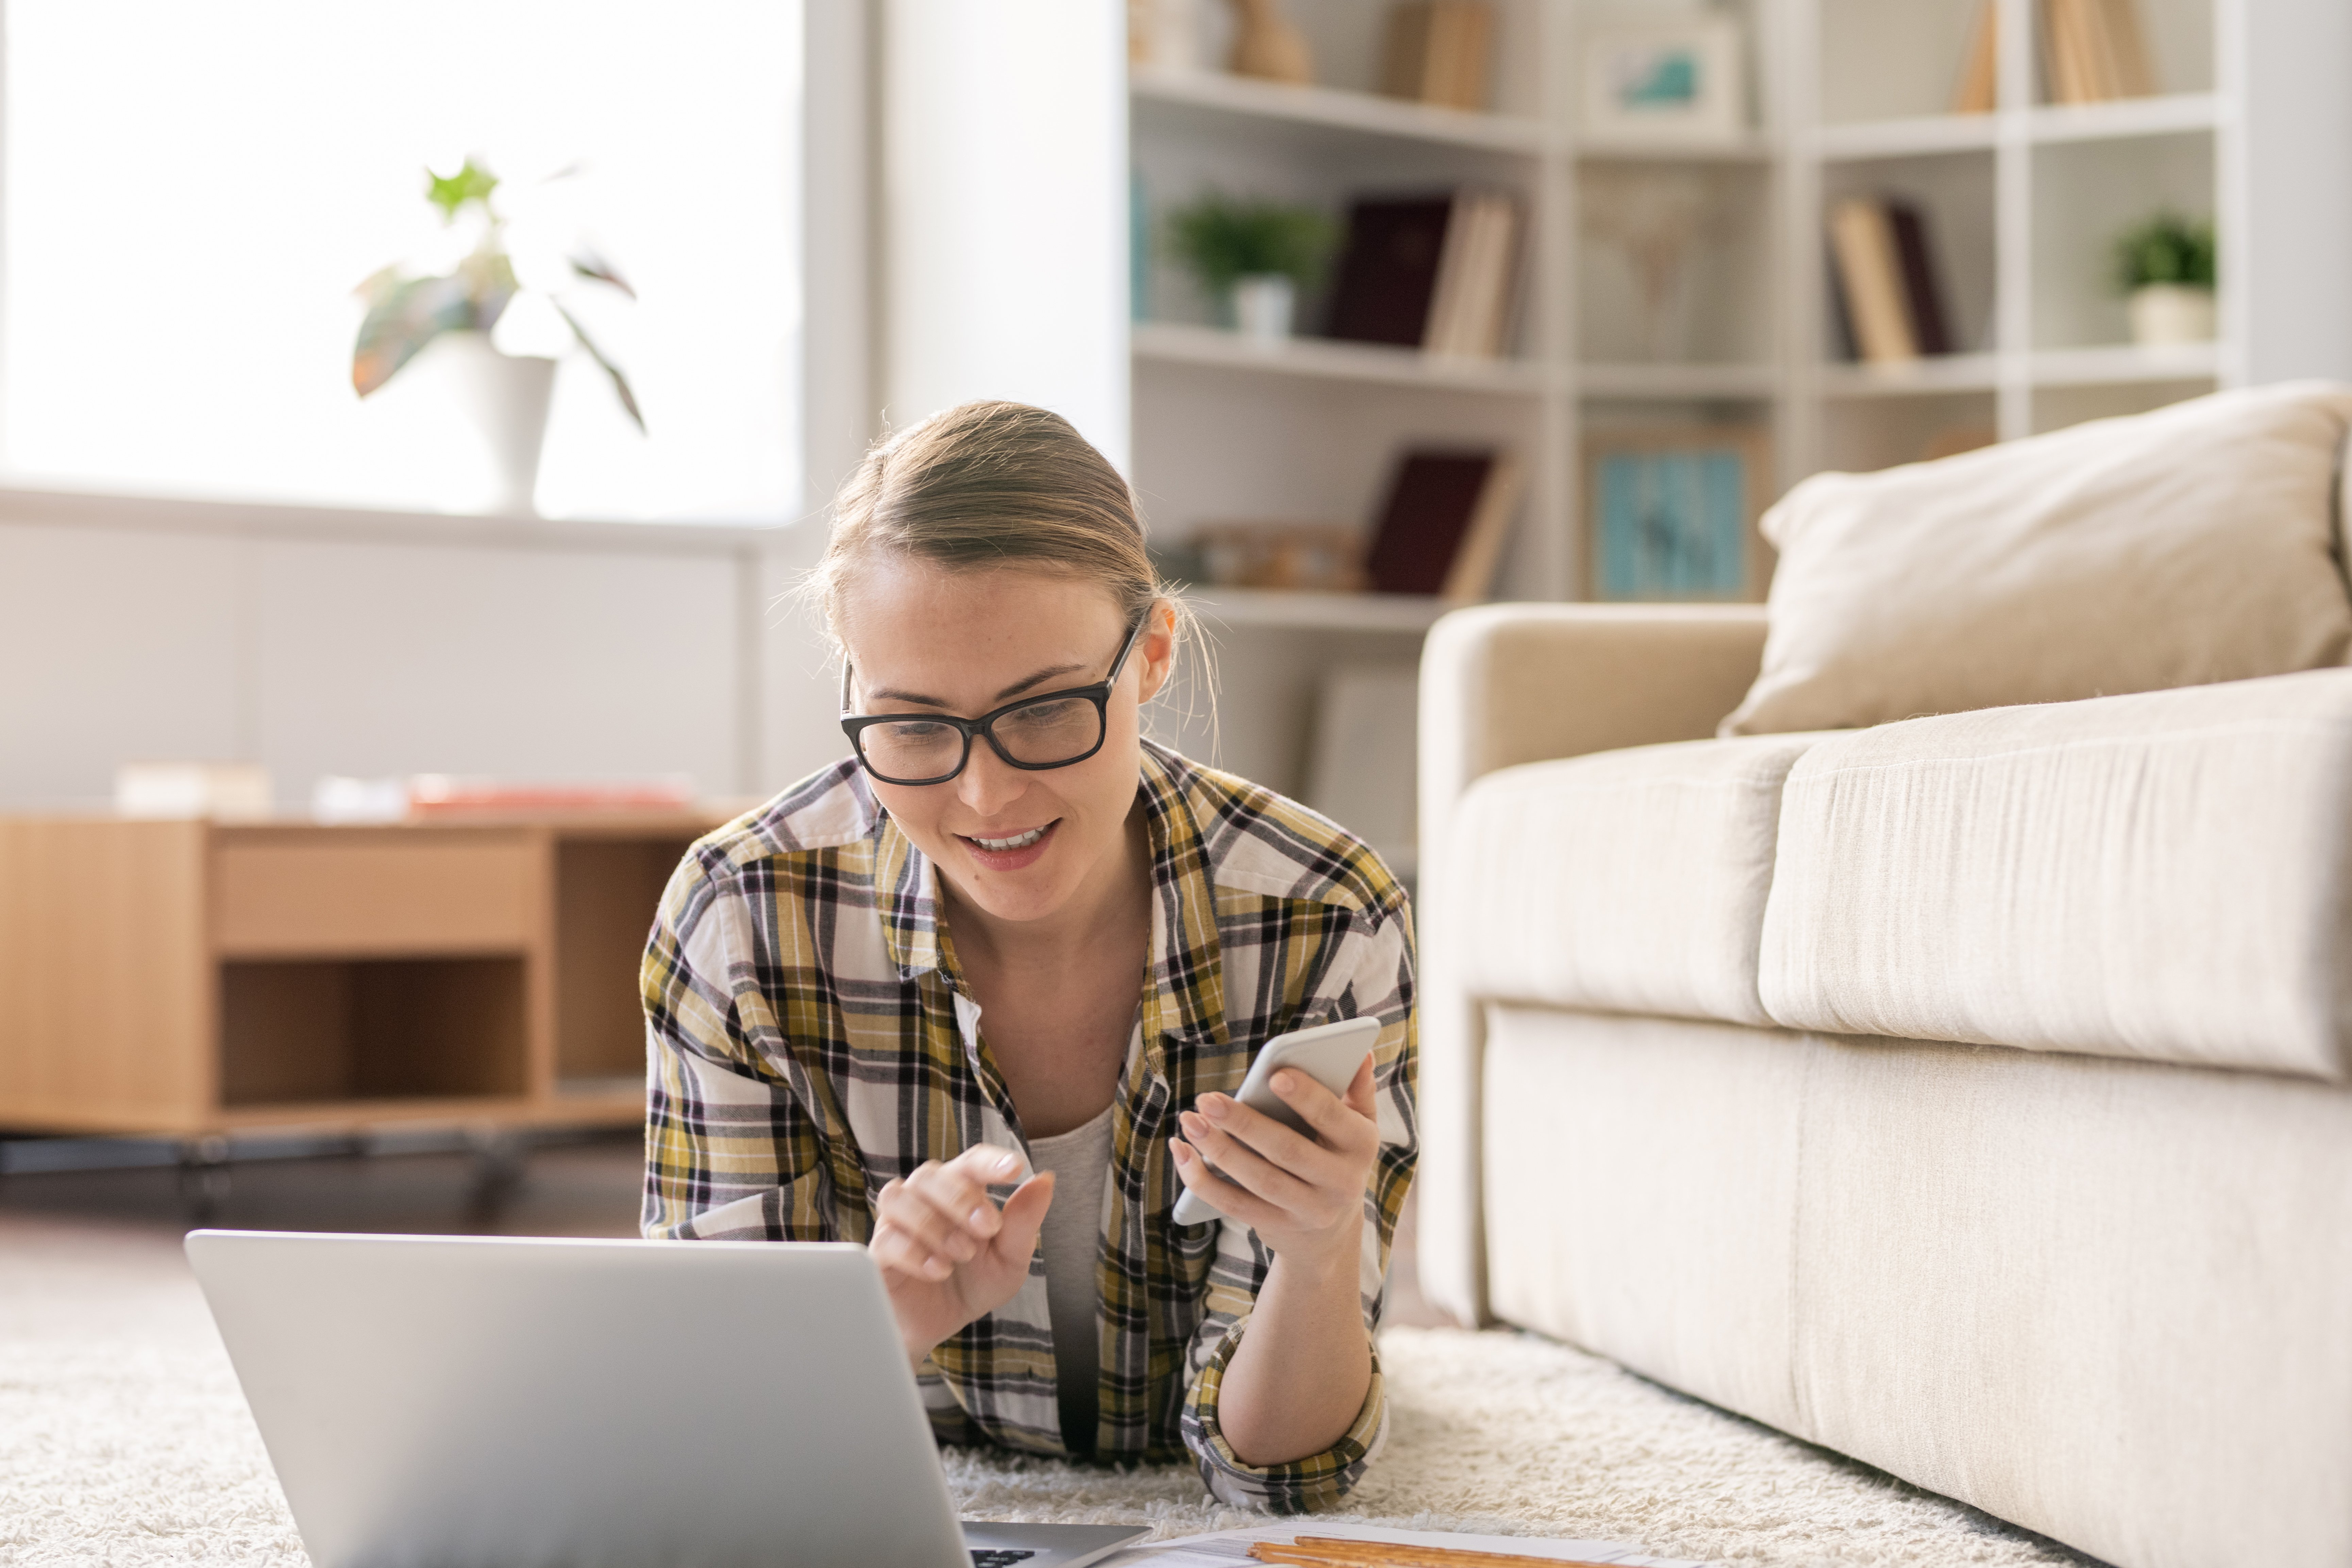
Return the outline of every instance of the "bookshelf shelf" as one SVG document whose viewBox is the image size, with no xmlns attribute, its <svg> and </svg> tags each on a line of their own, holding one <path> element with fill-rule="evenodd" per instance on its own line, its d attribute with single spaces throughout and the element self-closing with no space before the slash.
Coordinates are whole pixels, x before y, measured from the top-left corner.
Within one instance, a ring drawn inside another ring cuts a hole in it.
<svg viewBox="0 0 2352 1568">
<path fill-rule="evenodd" d="M 1738 141 L 1722 142 L 1665 139 L 1632 139 L 1581 137 L 1573 143 L 1572 152 L 1579 160 L 1590 163 L 1769 163 L 1775 155 L 1771 142 L 1761 134 L 1752 134 Z"/>
<path fill-rule="evenodd" d="M 1131 350 L 1139 363 L 1175 363 L 1212 367 L 1248 374 L 1271 374 L 1392 385 L 1426 387 L 1518 396 L 1539 395 L 1554 382 L 1541 366 L 1510 359 L 1490 360 L 1428 354 L 1416 350 L 1299 337 L 1277 343 L 1260 343 L 1223 329 L 1172 322 L 1136 322 L 1131 329 Z"/>
<path fill-rule="evenodd" d="M 1421 635 L 1450 606 L 1433 596 L 1373 594 L 1296 592 L 1202 586 L 1188 590 L 1187 597 L 1210 627 L 1258 627 Z"/>
<path fill-rule="evenodd" d="M 1777 365 L 1764 363 L 1591 363 L 1579 366 L 1575 374 L 1576 389 L 1586 397 L 1640 399 L 1759 399 L 1772 397 L 1781 384 Z"/>
<path fill-rule="evenodd" d="M 1407 141 L 1531 155 L 1544 152 L 1552 138 L 1543 121 L 1421 105 L 1370 93 L 1318 86 L 1293 86 L 1255 80 L 1207 70 L 1174 70 L 1140 65 L 1130 68 L 1128 85 L 1137 103 L 1257 119 Z"/>
<path fill-rule="evenodd" d="M 2168 95 L 2084 105 L 2037 107 L 2025 111 L 2027 139 L 2038 144 L 2169 134 L 2214 130 L 2223 121 L 2223 101 L 2212 93 Z"/>
<path fill-rule="evenodd" d="M 1806 140 L 1812 154 L 1827 162 L 1856 162 L 1939 153 L 1991 150 L 1997 143 L 2000 123 L 1992 114 L 1926 116 L 1818 127 Z"/>
<path fill-rule="evenodd" d="M 2211 342 L 2157 347 L 2126 344 L 2041 351 L 2030 356 L 2030 377 L 2034 384 L 2044 386 L 2083 386 L 2196 381 L 2218 378 L 2222 364 L 2220 345 Z"/>
<path fill-rule="evenodd" d="M 1823 395 L 1840 398 L 1880 397 L 1993 390 L 2000 384 L 2001 358 L 1996 354 L 1977 353 L 1936 356 L 1898 363 L 1829 363 L 1819 367 L 1817 382 Z"/>
</svg>

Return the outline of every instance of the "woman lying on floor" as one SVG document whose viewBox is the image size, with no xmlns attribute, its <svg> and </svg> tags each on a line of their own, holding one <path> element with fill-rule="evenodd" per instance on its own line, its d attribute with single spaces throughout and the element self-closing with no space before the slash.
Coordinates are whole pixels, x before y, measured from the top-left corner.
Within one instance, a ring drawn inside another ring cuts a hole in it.
<svg viewBox="0 0 2352 1568">
<path fill-rule="evenodd" d="M 1415 1160 L 1413 952 L 1406 897 L 1364 844 L 1288 800 L 1141 739 L 1141 708 L 1166 686 L 1190 616 L 1157 583 L 1128 485 L 1064 419 L 1001 402 L 951 409 L 877 447 L 844 489 L 813 592 L 845 661 L 843 710 L 856 752 L 695 846 L 668 889 L 643 972 L 651 1046 L 646 1234 L 671 1237 L 863 1241 L 870 1247 L 940 1438 L 1115 1461 L 1192 1456 L 1219 1499 L 1286 1512 L 1329 1504 L 1356 1482 L 1381 1439 L 1386 1414 L 1373 1347 L 1388 1248 Z M 1272 1083 L 1316 1131 L 1307 1138 L 1232 1100 L 1260 1045 L 1291 1029 L 1369 1014 L 1383 1023 L 1375 1051 L 1342 1098 L 1293 1071 Z M 1226 1219 L 1180 1226 L 1171 1209 L 1189 1186 Z"/>
</svg>

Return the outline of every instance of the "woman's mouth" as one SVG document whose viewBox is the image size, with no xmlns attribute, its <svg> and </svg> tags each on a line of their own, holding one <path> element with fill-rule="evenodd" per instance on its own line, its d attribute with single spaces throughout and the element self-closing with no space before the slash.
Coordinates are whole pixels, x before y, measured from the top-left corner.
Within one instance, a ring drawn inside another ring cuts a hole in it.
<svg viewBox="0 0 2352 1568">
<path fill-rule="evenodd" d="M 1044 854 L 1058 824 L 1058 819 L 1041 826 L 1013 835 L 998 837 L 962 835 L 956 836 L 966 845 L 974 860 L 985 868 L 1000 871 L 1018 870 L 1034 862 Z"/>
</svg>

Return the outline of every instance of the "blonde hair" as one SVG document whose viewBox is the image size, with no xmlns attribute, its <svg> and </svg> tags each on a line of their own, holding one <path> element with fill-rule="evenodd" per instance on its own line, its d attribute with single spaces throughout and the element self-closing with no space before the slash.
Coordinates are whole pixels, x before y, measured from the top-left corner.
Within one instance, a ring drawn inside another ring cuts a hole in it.
<svg viewBox="0 0 2352 1568">
<path fill-rule="evenodd" d="M 816 610 L 837 656 L 846 658 L 840 632 L 842 596 L 857 563 L 877 555 L 900 555 L 954 571 L 1013 567 L 1056 573 L 1097 584 L 1111 595 L 1127 626 L 1163 601 L 1173 614 L 1176 649 L 1202 647 L 1197 619 L 1181 594 L 1160 579 L 1147 550 L 1143 520 L 1133 490 L 1108 460 L 1063 417 L 1040 407 L 990 400 L 951 407 L 875 445 L 835 497 L 827 548 L 799 590 Z"/>
</svg>

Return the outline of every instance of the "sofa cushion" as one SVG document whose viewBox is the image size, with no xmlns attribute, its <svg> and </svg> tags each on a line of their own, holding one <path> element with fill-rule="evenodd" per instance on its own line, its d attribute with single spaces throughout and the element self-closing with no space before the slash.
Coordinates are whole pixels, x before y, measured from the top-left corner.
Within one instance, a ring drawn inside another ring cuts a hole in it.
<svg viewBox="0 0 2352 1568">
<path fill-rule="evenodd" d="M 1953 458 L 1864 475 L 1822 474 L 1800 484 L 1765 518 L 1763 531 L 1781 552 L 1769 597 L 1770 626 L 1760 675 L 1721 732 L 1741 734 L 1863 726 L 1922 715 L 2170 688 L 2343 664 L 2352 645 L 2352 606 L 2335 560 L 2335 472 L 2352 417 L 2352 387 L 2301 383 L 2233 391 L 2128 417 L 2101 420 Z"/>
<path fill-rule="evenodd" d="M 2347 914 L 2352 912 L 2352 670 L 2323 670 L 2245 682 L 1914 721 L 1820 741 L 1799 759 L 1783 789 L 1779 854 L 1762 931 L 1760 998 L 1772 1018 L 1790 1027 L 2141 1058 L 2344 1079 L 2352 1008 Z"/>
<path fill-rule="evenodd" d="M 1655 745 L 1507 768 L 1483 777 L 1466 793 L 1454 821 L 1445 903 L 1457 927 L 1454 946 L 1470 992 L 1486 997 L 1633 1013 L 1768 1023 L 1757 989 L 1759 936 L 1772 870 L 1781 780 L 1816 736 L 1776 736 Z"/>
</svg>

